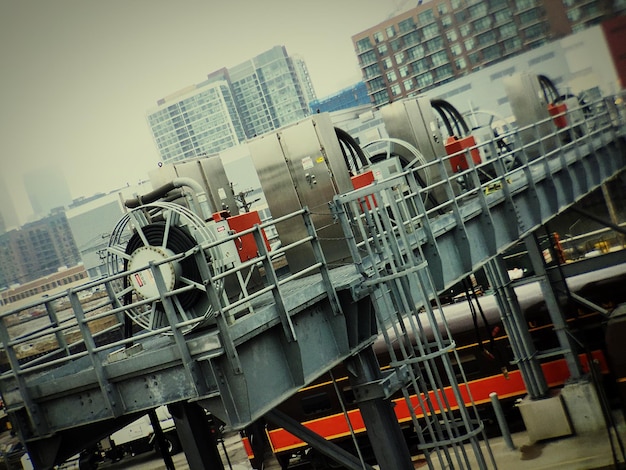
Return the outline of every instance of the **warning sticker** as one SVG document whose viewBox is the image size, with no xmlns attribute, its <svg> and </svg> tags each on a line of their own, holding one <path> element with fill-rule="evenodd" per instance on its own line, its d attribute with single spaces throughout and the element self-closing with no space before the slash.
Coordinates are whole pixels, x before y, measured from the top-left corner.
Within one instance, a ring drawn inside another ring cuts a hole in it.
<svg viewBox="0 0 626 470">
<path fill-rule="evenodd" d="M 316 161 L 316 163 L 323 163 L 325 161 L 323 156 L 319 156 Z"/>
<path fill-rule="evenodd" d="M 309 156 L 308 156 L 302 159 L 302 165 L 304 170 L 307 170 L 313 168 L 314 164 L 312 158 Z"/>
</svg>

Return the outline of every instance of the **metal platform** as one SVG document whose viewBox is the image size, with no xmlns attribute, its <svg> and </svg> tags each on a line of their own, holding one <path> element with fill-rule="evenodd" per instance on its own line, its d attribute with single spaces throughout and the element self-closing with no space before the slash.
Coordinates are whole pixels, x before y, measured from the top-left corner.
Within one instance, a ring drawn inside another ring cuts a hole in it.
<svg viewBox="0 0 626 470">
<path fill-rule="evenodd" d="M 11 419 L 37 468 L 51 468 L 88 444 L 133 420 L 137 414 L 164 404 L 186 401 L 197 402 L 233 429 L 242 428 L 260 417 L 320 375 L 372 343 L 378 333 L 374 309 L 385 305 L 373 296 L 379 282 L 386 280 L 384 270 L 409 254 L 420 261 L 419 266 L 432 280 L 435 292 L 443 290 L 469 274 L 626 167 L 624 109 L 609 109 L 580 135 L 570 129 L 545 141 L 539 138 L 528 146 L 513 146 L 511 153 L 520 165 L 507 170 L 498 158 L 476 166 L 471 163 L 466 171 L 442 178 L 437 184 L 449 197 L 437 207 L 426 206 L 426 195 L 434 187 L 421 187 L 416 176 L 426 168 L 414 168 L 399 176 L 334 198 L 334 209 L 348 239 L 354 263 L 330 269 L 324 260 L 306 209 L 289 216 L 302 218 L 310 236 L 297 243 L 310 243 L 319 262 L 299 273 L 279 279 L 271 260 L 297 244 L 288 245 L 270 256 L 264 249 L 259 225 L 247 232 L 255 235 L 260 257 L 238 267 L 218 274 L 205 269 L 202 285 L 166 290 L 158 263 L 116 275 L 0 314 L 0 335 L 4 348 L 0 390 Z M 158 299 L 171 326 L 139 333 L 128 339 L 122 338 L 124 310 L 156 299 L 136 299 L 120 307 L 115 285 L 126 276 L 149 269 L 159 287 Z M 215 306 L 209 318 L 176 319 L 172 298 L 176 293 L 193 287 L 202 290 Z M 262 284 L 233 298 L 226 298 L 219 279 L 255 268 L 262 272 Z M 391 220 L 391 224 L 376 230 L 375 218 Z M 445 158 L 429 165 L 444 174 Z M 199 322 L 202 326 L 183 336 L 182 329 Z M 200 247 L 178 256 L 200 256 Z M 535 154 L 538 146 L 543 149 L 539 158 Z M 532 145 L 532 156 L 525 151 Z"/>
</svg>

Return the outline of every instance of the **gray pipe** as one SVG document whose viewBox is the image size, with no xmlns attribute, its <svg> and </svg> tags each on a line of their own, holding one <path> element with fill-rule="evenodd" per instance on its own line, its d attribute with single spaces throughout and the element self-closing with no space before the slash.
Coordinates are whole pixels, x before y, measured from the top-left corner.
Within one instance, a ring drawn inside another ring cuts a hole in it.
<svg viewBox="0 0 626 470">
<path fill-rule="evenodd" d="M 495 415 L 503 437 L 505 443 L 510 450 L 515 450 L 515 446 L 513 442 L 512 437 L 499 400 L 496 392 L 492 392 L 490 395 L 491 402 L 494 409 Z"/>
</svg>

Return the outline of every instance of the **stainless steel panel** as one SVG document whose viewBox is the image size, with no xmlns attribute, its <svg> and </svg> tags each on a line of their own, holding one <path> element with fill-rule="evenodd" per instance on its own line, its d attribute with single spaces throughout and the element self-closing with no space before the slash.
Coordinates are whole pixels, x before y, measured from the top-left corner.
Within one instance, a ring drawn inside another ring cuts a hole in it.
<svg viewBox="0 0 626 470">
<path fill-rule="evenodd" d="M 529 144 L 543 138 L 543 150 L 550 150 L 556 148 L 558 141 L 554 134 L 556 130 L 548 111 L 548 104 L 542 91 L 537 75 L 530 73 L 521 73 L 503 77 L 503 84 L 517 125 L 520 130 L 519 134 L 523 144 Z M 526 148 L 529 159 L 535 158 L 543 151 L 540 144 Z M 527 129 L 521 129 L 534 124 L 536 125 Z M 552 135 L 554 137 L 546 137 Z"/>
<path fill-rule="evenodd" d="M 381 108 L 381 115 L 388 133 L 390 137 L 399 139 L 409 142 L 421 152 L 425 159 L 429 162 L 446 155 L 443 139 L 429 98 L 425 96 L 420 96 L 416 98 L 398 101 Z"/>
<path fill-rule="evenodd" d="M 326 260 L 330 263 L 344 259 L 349 255 L 340 225 L 334 223 L 328 204 L 337 193 L 352 190 L 350 177 L 329 114 L 319 114 L 272 133 L 253 140 L 248 143 L 251 157 L 256 168 L 272 217 L 277 218 L 306 206 L 312 212 L 312 219 L 320 239 Z M 277 225 L 277 231 L 283 244 L 288 244 L 308 236 L 300 219 L 293 219 Z M 314 263 L 313 252 L 309 246 L 304 245 L 286 254 L 291 271 L 298 271 Z"/>
<path fill-rule="evenodd" d="M 230 183 L 226 175 L 223 164 L 219 156 L 212 156 L 174 163 L 178 176 L 192 178 L 203 186 L 213 209 L 217 212 L 223 210 L 228 210 L 231 215 L 238 215 L 239 211 L 232 191 L 230 187 Z"/>
<path fill-rule="evenodd" d="M 381 108 L 381 116 L 390 137 L 406 141 L 418 149 L 428 163 L 447 155 L 438 123 L 429 98 L 423 95 L 416 98 L 406 99 L 392 103 Z M 431 166 L 428 172 L 430 184 L 434 184 L 442 180 L 441 170 L 436 166 Z M 446 199 L 445 188 L 439 186 L 432 193 L 432 197 L 440 203 Z"/>
</svg>

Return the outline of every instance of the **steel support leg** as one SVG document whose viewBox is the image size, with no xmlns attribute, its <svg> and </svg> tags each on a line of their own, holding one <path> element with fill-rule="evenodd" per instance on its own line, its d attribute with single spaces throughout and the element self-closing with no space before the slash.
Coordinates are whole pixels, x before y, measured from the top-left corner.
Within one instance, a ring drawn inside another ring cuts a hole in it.
<svg viewBox="0 0 626 470">
<path fill-rule="evenodd" d="M 148 413 L 149 418 L 154 432 L 156 441 L 160 450 L 163 461 L 167 470 L 175 470 L 172 458 L 167 445 L 165 436 L 160 423 L 156 410 L 152 408 Z"/>
<path fill-rule="evenodd" d="M 572 379 L 579 380 L 582 374 L 582 369 L 575 350 L 575 345 L 572 340 L 567 331 L 568 327 L 559 304 L 557 294 L 554 289 L 547 274 L 543 256 L 536 238 L 533 233 L 523 239 L 535 273 L 540 278 L 540 284 L 543 296 L 559 342 L 560 347 L 567 364 Z"/>
<path fill-rule="evenodd" d="M 513 353 L 529 395 L 532 400 L 545 397 L 548 392 L 548 387 L 539 362 L 536 357 L 537 353 L 529 333 L 527 324 L 507 272 L 504 262 L 501 257 L 496 257 L 488 262 L 485 266 L 485 271 L 495 294 L 496 300 L 500 309 L 502 322 L 509 339 Z"/>
<path fill-rule="evenodd" d="M 177 432 L 188 462 L 190 470 L 224 470 L 224 466 L 221 459 L 218 449 L 216 436 L 211 429 L 204 409 L 195 404 L 189 403 L 176 403 L 168 406 L 175 423 Z"/>
<path fill-rule="evenodd" d="M 368 437 L 381 470 L 401 470 L 414 468 L 407 444 L 390 401 L 380 394 L 372 393 L 371 385 L 379 382 L 382 378 L 379 364 L 372 348 L 366 348 L 355 356 L 348 358 L 345 362 L 348 372 L 348 376 L 367 430 Z"/>
</svg>

